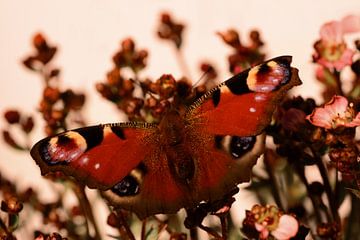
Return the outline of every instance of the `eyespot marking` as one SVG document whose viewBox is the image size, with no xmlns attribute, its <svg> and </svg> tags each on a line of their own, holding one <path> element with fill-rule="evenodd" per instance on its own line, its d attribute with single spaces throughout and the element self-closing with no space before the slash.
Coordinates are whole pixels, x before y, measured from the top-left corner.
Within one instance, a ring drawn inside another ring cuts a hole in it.
<svg viewBox="0 0 360 240">
<path fill-rule="evenodd" d="M 118 183 L 111 188 L 111 191 L 121 197 L 130 196 L 134 196 L 138 194 L 139 192 L 139 184 L 136 179 L 132 176 L 130 175 L 128 175 Z"/>
<path fill-rule="evenodd" d="M 233 136 L 230 142 L 229 149 L 229 150 L 231 154 L 235 159 L 239 158 L 249 151 L 253 148 L 256 141 L 256 137 L 255 136 L 243 137 Z"/>
</svg>

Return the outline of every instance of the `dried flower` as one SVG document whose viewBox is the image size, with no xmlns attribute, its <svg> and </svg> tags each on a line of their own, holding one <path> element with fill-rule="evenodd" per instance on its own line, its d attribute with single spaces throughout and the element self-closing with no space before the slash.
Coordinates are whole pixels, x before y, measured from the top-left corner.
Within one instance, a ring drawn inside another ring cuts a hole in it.
<svg viewBox="0 0 360 240">
<path fill-rule="evenodd" d="M 352 103 L 348 104 L 348 100 L 344 97 L 335 95 L 330 101 L 323 106 L 325 107 L 319 107 L 315 109 L 312 113 L 305 118 L 310 121 L 313 125 L 327 129 L 334 129 L 340 127 L 355 127 L 360 125 L 360 113 L 356 113 Z"/>
<path fill-rule="evenodd" d="M 38 70 L 45 65 L 51 61 L 55 54 L 57 50 L 57 48 L 55 47 L 49 46 L 45 38 L 41 33 L 37 33 L 33 38 L 33 45 L 36 49 L 36 53 L 34 55 L 27 57 L 24 61 L 23 59 L 23 63 L 28 69 L 37 71 Z"/>
<path fill-rule="evenodd" d="M 35 232 L 35 236 L 34 240 L 67 240 L 67 238 L 63 238 L 60 234 L 55 232 L 50 234 L 45 234 L 39 231 L 37 231 Z"/>
<path fill-rule="evenodd" d="M 348 48 L 344 40 L 344 35 L 351 33 L 360 31 L 360 16 L 350 15 L 345 17 L 340 21 L 333 21 L 326 23 L 321 27 L 320 32 L 320 40 L 315 43 L 314 47 L 316 51 L 313 56 L 314 61 L 318 63 L 323 66 L 332 70 L 335 69 L 339 71 L 345 67 L 351 65 L 354 52 Z"/>
<path fill-rule="evenodd" d="M 1 202 L 1 210 L 8 213 L 12 214 L 16 214 L 20 212 L 22 210 L 23 206 L 23 204 L 15 197 L 10 197 L 4 201 Z"/>
<path fill-rule="evenodd" d="M 222 38 L 225 43 L 234 48 L 238 48 L 242 46 L 240 40 L 239 35 L 237 31 L 233 29 L 229 29 L 225 32 L 218 32 L 218 35 Z"/>
<path fill-rule="evenodd" d="M 135 44 L 133 40 L 130 38 L 126 38 L 128 39 L 124 39 L 121 43 L 121 48 L 113 57 L 113 61 L 115 64 L 117 68 L 119 68 L 128 67 L 132 69 L 134 73 L 136 73 L 143 69 L 146 65 L 146 61 L 148 56 L 148 52 L 145 50 L 136 50 Z"/>
<path fill-rule="evenodd" d="M 175 44 L 176 48 L 180 48 L 182 44 L 183 40 L 182 39 L 182 33 L 184 29 L 184 25 L 183 24 L 174 22 L 170 14 L 168 13 L 164 13 L 162 14 L 161 15 L 161 19 L 160 24 L 158 28 L 158 36 L 162 39 L 169 40 Z"/>
<path fill-rule="evenodd" d="M 173 97 L 176 91 L 176 81 L 172 75 L 168 74 L 164 74 L 158 79 L 156 83 L 159 87 L 159 91 L 158 93 L 160 97 L 160 99 L 167 99 Z"/>
<path fill-rule="evenodd" d="M 338 239 L 336 238 L 338 231 L 339 233 L 339 226 L 335 223 L 322 223 L 317 226 L 317 233 L 319 236 L 320 237 L 324 239 Z"/>
<path fill-rule="evenodd" d="M 20 115 L 19 111 L 15 110 L 9 110 L 4 113 L 4 116 L 6 120 L 9 124 L 14 124 L 19 122 L 20 120 Z"/>
<path fill-rule="evenodd" d="M 10 132 L 6 130 L 3 130 L 2 132 L 3 136 L 3 140 L 10 146 L 14 148 L 14 149 L 23 150 L 23 147 L 18 144 L 15 140 Z"/>
<path fill-rule="evenodd" d="M 286 130 L 290 131 L 294 131 L 294 132 L 299 130 L 299 128 L 305 124 L 305 121 L 306 115 L 302 110 L 294 108 L 289 108 L 291 109 L 286 110 L 281 119 L 280 120 L 281 123 L 283 128 Z"/>
<path fill-rule="evenodd" d="M 219 32 L 218 35 L 222 38 L 225 43 L 233 48 L 234 52 L 228 57 L 229 65 L 229 69 L 233 74 L 237 74 L 246 69 L 263 61 L 264 62 L 265 54 L 261 53 L 261 47 L 263 46 L 263 42 L 261 40 L 260 33 L 255 30 L 251 31 L 249 35 L 251 42 L 248 46 L 243 45 L 239 39 L 239 35 L 235 29 L 231 29 L 225 32 Z"/>
</svg>

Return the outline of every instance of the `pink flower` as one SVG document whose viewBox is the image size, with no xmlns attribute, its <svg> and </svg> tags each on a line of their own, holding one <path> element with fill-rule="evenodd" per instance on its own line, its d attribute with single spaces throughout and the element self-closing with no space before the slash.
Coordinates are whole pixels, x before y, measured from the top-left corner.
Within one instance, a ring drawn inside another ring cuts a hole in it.
<svg viewBox="0 0 360 240">
<path fill-rule="evenodd" d="M 273 227 L 269 226 L 265 220 L 261 223 L 263 224 L 255 223 L 255 227 L 256 229 L 260 234 L 260 239 L 267 239 L 269 235 L 270 234 L 278 240 L 287 240 L 293 237 L 297 234 L 299 227 L 298 222 L 294 217 L 290 215 L 285 214 L 281 216 L 276 224 L 277 224 L 276 228 L 272 230 Z"/>
<path fill-rule="evenodd" d="M 268 239 L 270 235 L 278 240 L 287 240 L 295 236 L 299 230 L 299 226 L 298 222 L 295 217 L 287 214 L 283 214 L 276 206 L 272 206 L 268 205 L 266 206 L 254 205 L 251 210 L 252 211 L 247 211 L 246 218 L 244 219 L 243 226 L 250 227 L 254 229 L 259 233 L 258 237 L 262 240 Z"/>
<path fill-rule="evenodd" d="M 291 238 L 294 237 L 297 233 L 299 229 L 298 221 L 292 216 L 290 215 L 282 215 L 279 220 L 278 227 L 273 231 L 271 233 L 276 239 L 281 240 L 286 240 Z"/>
<path fill-rule="evenodd" d="M 312 124 L 316 126 L 321 127 L 328 129 L 334 129 L 338 127 L 355 127 L 360 125 L 360 113 L 355 114 L 355 111 L 352 103 L 348 104 L 348 100 L 344 97 L 335 95 L 331 100 L 322 107 L 316 108 L 311 114 L 306 117 Z"/>
<path fill-rule="evenodd" d="M 320 31 L 320 35 L 321 39 L 315 43 L 314 47 L 316 52 L 313 56 L 314 60 L 318 63 L 327 68 L 331 69 L 335 69 L 339 71 L 352 63 L 352 58 L 354 54 L 353 50 L 347 48 L 346 44 L 344 41 L 344 35 L 351 33 L 360 32 L 360 16 L 350 15 L 345 17 L 340 21 L 333 21 L 326 23 L 321 27 Z"/>
</svg>

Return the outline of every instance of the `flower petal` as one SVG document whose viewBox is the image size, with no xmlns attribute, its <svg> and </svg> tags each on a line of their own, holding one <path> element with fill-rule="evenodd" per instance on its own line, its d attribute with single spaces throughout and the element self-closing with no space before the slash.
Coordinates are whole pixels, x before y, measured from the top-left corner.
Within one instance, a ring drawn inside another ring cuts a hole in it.
<svg viewBox="0 0 360 240">
<path fill-rule="evenodd" d="M 332 118 L 333 116 L 327 111 L 323 108 L 315 108 L 315 110 L 309 115 L 305 118 L 308 120 L 314 125 L 320 127 L 327 128 L 325 129 L 330 129 L 332 126 Z"/>
<path fill-rule="evenodd" d="M 271 232 L 271 233 L 276 239 L 281 240 L 285 240 L 289 239 L 297 234 L 299 227 L 298 221 L 293 217 L 293 216 L 285 214 L 280 217 L 279 222 L 278 228 Z"/>
<path fill-rule="evenodd" d="M 324 128 L 329 129 L 333 127 L 333 120 L 339 117 L 344 117 L 346 111 L 348 106 L 348 100 L 344 97 L 335 95 L 331 100 L 322 107 L 315 108 L 313 112 L 309 115 L 306 117 L 313 125 Z"/>
<path fill-rule="evenodd" d="M 329 114 L 333 115 L 333 117 L 342 116 L 344 115 L 346 111 L 348 106 L 348 99 L 342 96 L 335 95 L 329 102 L 324 105 L 324 109 L 329 112 Z"/>
<path fill-rule="evenodd" d="M 342 30 L 344 34 L 349 33 L 359 32 L 360 30 L 360 16 L 358 15 L 348 15 L 341 20 Z"/>
<path fill-rule="evenodd" d="M 338 21 L 330 21 L 332 22 L 328 22 L 322 25 L 320 29 L 320 34 L 321 40 L 334 44 L 337 44 L 342 42 L 343 41 L 343 37 L 342 24 Z"/>
<path fill-rule="evenodd" d="M 263 225 L 258 223 L 255 223 L 255 227 L 256 229 L 260 234 L 260 239 L 265 239 L 267 238 L 269 234 L 269 230 L 266 228 L 267 227 Z"/>
<path fill-rule="evenodd" d="M 353 56 L 355 52 L 353 50 L 346 48 L 348 49 L 345 49 L 341 56 L 338 60 L 333 62 L 333 66 L 335 67 L 337 71 L 341 71 L 344 67 L 351 65 L 353 61 Z"/>
</svg>

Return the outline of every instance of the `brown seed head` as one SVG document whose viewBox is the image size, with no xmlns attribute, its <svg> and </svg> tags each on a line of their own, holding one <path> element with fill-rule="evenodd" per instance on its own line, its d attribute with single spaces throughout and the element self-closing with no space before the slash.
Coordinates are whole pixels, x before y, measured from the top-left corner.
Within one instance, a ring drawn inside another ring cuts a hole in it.
<svg viewBox="0 0 360 240">
<path fill-rule="evenodd" d="M 19 122 L 20 120 L 20 115 L 19 111 L 15 110 L 9 110 L 4 113 L 4 116 L 6 120 L 9 124 L 14 124 Z"/>
</svg>

